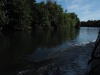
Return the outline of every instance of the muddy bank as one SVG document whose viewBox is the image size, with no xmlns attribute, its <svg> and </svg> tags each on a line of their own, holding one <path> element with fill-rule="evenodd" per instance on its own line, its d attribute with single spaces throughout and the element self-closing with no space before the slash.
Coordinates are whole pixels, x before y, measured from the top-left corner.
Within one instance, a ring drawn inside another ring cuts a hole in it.
<svg viewBox="0 0 100 75">
<path fill-rule="evenodd" d="M 46 61 L 42 62 L 42 61 L 40 62 L 36 62 L 39 64 L 40 64 L 42 65 L 37 67 L 39 68 L 35 69 L 34 68 L 34 67 L 30 69 L 23 70 L 18 72 L 17 75 L 83 75 L 87 72 L 88 62 L 91 56 L 92 51 L 94 47 L 94 42 L 92 42 L 90 43 L 78 45 L 75 45 L 67 49 L 64 49 L 56 53 L 51 56 L 51 59 L 47 59 L 53 62 L 48 62 L 48 60 L 46 64 Z"/>
</svg>

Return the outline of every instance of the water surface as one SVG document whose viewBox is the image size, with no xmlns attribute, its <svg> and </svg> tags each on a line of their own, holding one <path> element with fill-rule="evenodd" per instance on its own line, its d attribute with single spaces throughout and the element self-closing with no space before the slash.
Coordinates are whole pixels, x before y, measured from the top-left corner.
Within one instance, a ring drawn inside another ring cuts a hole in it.
<svg viewBox="0 0 100 75">
<path fill-rule="evenodd" d="M 9 71 L 6 73 L 10 72 L 23 69 L 28 68 L 26 67 L 24 66 L 29 65 L 36 64 L 38 65 L 33 67 L 36 67 L 42 63 L 46 63 L 47 61 L 47 64 L 51 62 L 53 58 L 56 58 L 56 53 L 60 51 L 75 45 L 84 44 L 95 41 L 97 37 L 99 29 L 100 28 L 86 27 L 81 27 L 80 30 L 72 29 L 66 29 L 55 31 L 42 31 L 42 30 L 34 32 L 32 31 L 28 31 L 24 32 L 16 31 L 13 32 L 9 31 L 4 32 L 0 32 L 0 68 L 2 72 L 5 71 Z M 31 67 L 27 67 L 29 68 Z M 68 75 L 70 75 L 69 73 Z"/>
</svg>

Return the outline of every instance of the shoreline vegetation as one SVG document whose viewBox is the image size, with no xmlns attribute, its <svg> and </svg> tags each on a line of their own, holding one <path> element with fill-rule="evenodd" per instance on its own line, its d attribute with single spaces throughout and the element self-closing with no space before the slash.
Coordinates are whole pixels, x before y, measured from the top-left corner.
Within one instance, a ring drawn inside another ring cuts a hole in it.
<svg viewBox="0 0 100 75">
<path fill-rule="evenodd" d="M 86 21 L 81 21 L 80 24 L 81 27 L 100 27 L 100 20 L 90 20 Z"/>
<path fill-rule="evenodd" d="M 54 1 L 50 0 L 47 0 L 47 2 L 43 2 L 43 1 L 39 3 L 38 3 L 34 0 L 9 0 L 11 1 L 5 0 L 1 0 L 0 3 L 0 30 L 39 30 L 37 29 L 45 30 L 52 29 L 56 30 L 56 29 L 68 27 L 69 28 L 79 28 L 79 25 L 80 21 L 76 14 L 74 13 L 68 13 L 66 9 L 64 12 L 63 8 Z"/>
</svg>

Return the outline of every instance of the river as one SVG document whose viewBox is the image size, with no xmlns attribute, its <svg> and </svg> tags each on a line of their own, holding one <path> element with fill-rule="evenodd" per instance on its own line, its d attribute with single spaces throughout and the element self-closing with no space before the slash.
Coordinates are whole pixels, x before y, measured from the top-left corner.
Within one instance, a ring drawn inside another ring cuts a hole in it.
<svg viewBox="0 0 100 75">
<path fill-rule="evenodd" d="M 54 66 L 55 62 L 57 65 L 59 61 L 60 65 L 61 63 L 61 61 L 64 61 L 63 65 L 61 66 L 58 66 L 56 65 L 56 68 L 58 71 L 62 69 L 62 66 L 63 68 L 63 71 L 66 70 L 65 73 L 61 73 L 64 75 L 78 75 L 74 73 L 77 71 L 72 71 L 73 70 L 71 65 L 67 65 L 67 68 L 64 69 L 64 67 L 63 67 L 65 65 L 64 63 L 69 64 L 73 61 L 70 61 L 74 58 L 73 57 L 78 59 L 82 59 L 81 61 L 85 61 L 84 57 L 83 60 L 81 57 L 76 57 L 75 53 L 73 52 L 76 52 L 76 54 L 81 51 L 77 50 L 73 51 L 72 49 L 71 53 L 69 49 L 72 47 L 74 50 L 73 46 L 80 45 L 84 45 L 90 42 L 95 42 L 96 39 L 98 34 L 99 28 L 87 27 L 82 27 L 78 30 L 74 29 L 66 29 L 54 31 L 42 31 L 42 30 L 34 32 L 32 31 L 13 31 L 15 32 L 8 31 L 4 32 L 0 32 L 0 75 L 24 75 L 23 73 L 31 71 L 35 73 L 36 73 L 36 70 L 41 73 L 41 75 L 43 75 L 44 74 L 40 72 L 41 70 L 41 68 L 48 68 L 48 65 L 54 65 L 52 67 L 54 68 L 55 64 Z M 67 54 L 68 58 L 63 59 L 65 55 L 66 55 L 66 53 L 64 54 L 59 52 L 65 51 L 63 50 L 67 50 L 68 53 Z M 74 65 L 77 63 L 78 65 L 82 66 L 82 63 L 85 64 L 82 62 L 74 60 L 75 64 Z M 50 72 L 51 74 L 50 75 L 57 75 L 59 74 L 54 74 L 51 72 Z M 84 51 L 82 55 L 81 53 L 80 56 L 84 56 Z M 60 60 L 58 59 L 60 58 L 64 60 Z M 34 75 L 30 72 L 32 74 L 27 74 L 30 75 Z M 60 69 L 58 68 L 57 67 L 61 67 Z M 48 72 L 52 70 L 48 70 Z M 36 75 L 40 75 L 40 74 L 36 74 Z M 81 65 L 79 64 L 78 63 L 81 63 Z M 73 69 L 76 69 L 76 65 L 75 68 Z M 49 66 L 50 69 L 51 66 Z M 56 59 L 57 61 L 55 61 Z M 83 66 L 82 68 L 84 68 Z M 78 71 L 80 70 L 76 70 Z M 27 75 L 26 73 L 25 75 Z M 48 75 L 50 74 L 46 74 Z M 67 60 L 69 61 L 66 61 Z"/>
</svg>

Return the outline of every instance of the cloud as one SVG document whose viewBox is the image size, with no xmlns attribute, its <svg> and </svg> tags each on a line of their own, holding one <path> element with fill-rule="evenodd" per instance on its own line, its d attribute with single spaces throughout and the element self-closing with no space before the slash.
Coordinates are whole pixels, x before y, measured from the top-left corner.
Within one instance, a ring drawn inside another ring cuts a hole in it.
<svg viewBox="0 0 100 75">
<path fill-rule="evenodd" d="M 100 15 L 99 17 L 100 13 L 100 0 L 55 0 L 53 1 L 57 1 L 58 4 L 62 6 L 64 10 L 68 10 L 68 12 L 75 12 L 78 16 L 80 19 L 81 20 L 86 20 L 84 21 L 88 20 L 92 20 L 95 19 L 93 20 L 97 19 L 95 20 L 100 19 Z M 38 1 L 39 1 L 40 0 L 38 0 Z"/>
<path fill-rule="evenodd" d="M 82 21 L 87 20 L 100 20 L 100 15 L 99 17 L 100 13 L 100 9 L 99 12 L 97 9 L 97 11 L 85 13 L 84 11 L 82 16 L 81 14 L 81 19 Z"/>
<path fill-rule="evenodd" d="M 76 4 L 74 4 L 69 6 L 66 8 L 73 10 L 78 8 L 80 6 Z"/>
<path fill-rule="evenodd" d="M 97 4 L 98 2 L 97 3 L 91 0 L 91 2 L 88 1 L 90 0 L 71 0 L 71 3 L 70 1 L 68 5 L 68 2 L 66 7 L 63 8 L 66 9 L 70 12 L 75 12 L 78 16 L 80 19 L 81 20 L 86 20 L 84 21 L 89 20 L 94 20 L 97 19 L 95 20 L 100 19 L 100 17 L 97 15 L 100 15 L 100 8 L 99 10 L 100 6 L 99 8 L 96 6 L 100 4 Z"/>
<path fill-rule="evenodd" d="M 83 9 L 88 10 L 91 6 L 85 3 L 84 4 L 85 0 L 84 1 L 80 0 L 72 0 L 72 2 L 67 6 L 66 7 L 70 10 L 85 10 Z"/>
</svg>

